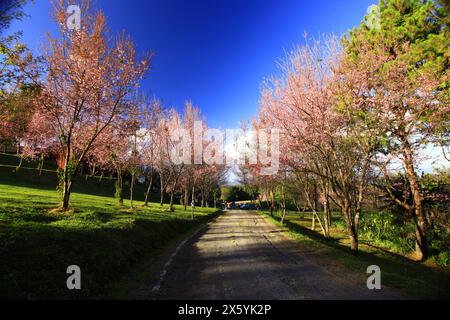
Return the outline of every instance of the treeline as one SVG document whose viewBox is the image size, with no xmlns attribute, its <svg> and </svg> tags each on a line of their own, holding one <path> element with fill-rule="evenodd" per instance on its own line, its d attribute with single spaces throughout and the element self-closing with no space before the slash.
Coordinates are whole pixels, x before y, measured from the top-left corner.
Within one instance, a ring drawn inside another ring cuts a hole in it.
<svg viewBox="0 0 450 320">
<path fill-rule="evenodd" d="M 431 144 L 449 160 L 450 97 L 449 48 L 450 30 L 447 2 L 412 0 L 381 0 L 378 6 L 374 6 L 359 26 L 340 39 L 333 37 L 322 37 L 316 40 L 305 37 L 305 44 L 292 50 L 281 65 L 279 74 L 264 84 L 261 95 L 259 114 L 251 123 L 251 129 L 277 128 L 281 130 L 281 169 L 277 176 L 259 176 L 259 165 L 241 166 L 241 178 L 244 183 L 270 202 L 274 202 L 278 193 L 283 219 L 289 199 L 299 207 L 306 207 L 313 212 L 313 220 L 318 222 L 325 238 L 330 237 L 331 210 L 340 210 L 351 245 L 351 250 L 357 253 L 361 222 L 372 201 L 372 208 L 387 207 L 392 210 L 400 208 L 404 219 L 412 222 L 414 227 L 410 232 L 415 240 L 415 253 L 418 260 L 425 260 L 430 254 L 430 243 L 437 238 L 448 240 L 448 171 L 421 177 L 418 168 L 421 161 L 420 151 Z M 434 190 L 428 182 L 443 178 L 446 182 Z"/>
</svg>

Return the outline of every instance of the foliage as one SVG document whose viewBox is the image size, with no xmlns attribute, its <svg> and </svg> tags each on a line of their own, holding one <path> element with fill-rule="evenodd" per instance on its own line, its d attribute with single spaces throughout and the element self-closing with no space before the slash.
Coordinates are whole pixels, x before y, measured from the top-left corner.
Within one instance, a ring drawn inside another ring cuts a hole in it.
<svg viewBox="0 0 450 320">
<path fill-rule="evenodd" d="M 361 222 L 361 227 L 360 231 L 363 238 L 371 241 L 380 246 L 393 251 L 405 254 L 414 250 L 414 226 L 410 221 L 404 222 L 398 219 L 395 214 L 388 212 L 382 211 L 375 213 L 366 213 Z"/>
<path fill-rule="evenodd" d="M 449 267 L 450 265 L 450 251 L 444 251 L 440 253 L 439 254 L 435 259 L 435 260 L 437 264 L 445 267 Z"/>
<path fill-rule="evenodd" d="M 389 252 L 372 245 L 367 245 L 362 241 L 359 253 L 356 257 L 345 248 L 349 245 L 347 238 L 340 228 L 332 228 L 333 241 L 326 240 L 319 234 L 310 230 L 308 224 L 309 220 L 301 219 L 298 214 L 289 214 L 286 218 L 285 224 L 281 225 L 279 217 L 270 217 L 268 212 L 261 212 L 269 219 L 285 230 L 289 232 L 291 236 L 305 248 L 307 254 L 311 254 L 318 258 L 323 257 L 323 265 L 327 265 L 330 271 L 333 269 L 333 265 L 337 263 L 343 265 L 352 270 L 356 270 L 362 274 L 365 274 L 369 265 L 379 265 L 382 271 L 382 284 L 400 290 L 406 294 L 405 298 L 422 299 L 445 299 L 450 297 L 448 289 L 450 282 L 450 277 L 448 272 L 420 263 L 415 262 L 400 255 Z M 444 259 L 446 254 L 441 255 Z"/>
<path fill-rule="evenodd" d="M 235 185 L 231 186 L 224 186 L 221 188 L 222 200 L 229 202 L 243 201 L 252 200 L 252 196 L 246 192 L 245 188 L 241 186 Z"/>
<path fill-rule="evenodd" d="M 351 250 L 357 253 L 359 231 L 366 201 L 373 185 L 379 185 L 395 206 L 399 206 L 415 228 L 407 228 L 415 237 L 415 251 L 417 260 L 426 259 L 431 235 L 437 230 L 429 216 L 440 216 L 439 221 L 448 220 L 444 207 L 431 199 L 439 193 L 445 197 L 447 190 L 421 189 L 417 168 L 420 164 L 419 151 L 430 144 L 440 147 L 449 147 L 450 96 L 449 77 L 449 27 L 446 23 L 448 6 L 433 1 L 411 0 L 381 0 L 363 20 L 360 26 L 352 30 L 338 42 L 335 38 L 305 39 L 304 45 L 295 47 L 280 64 L 280 72 L 263 84 L 258 117 L 250 122 L 253 129 L 281 128 L 280 147 L 283 151 L 280 158 L 282 170 L 274 178 L 259 178 L 259 166 L 242 167 L 241 171 L 248 188 L 265 190 L 266 197 L 274 200 L 275 190 L 287 190 L 298 208 L 307 207 L 318 216 L 312 220 L 313 227 L 317 219 L 327 239 L 328 235 L 330 205 L 336 205 L 341 211 L 351 243 Z M 399 161 L 402 165 L 400 172 L 407 181 L 408 190 L 400 190 L 390 170 L 391 164 Z M 407 240 L 399 246 L 404 250 L 410 245 Z M 381 227 L 375 219 L 373 228 L 377 229 Z M 319 210 L 323 210 L 323 219 L 316 214 Z M 401 231 L 391 229 L 393 237 Z M 292 192 L 305 194 L 292 196 Z"/>
</svg>

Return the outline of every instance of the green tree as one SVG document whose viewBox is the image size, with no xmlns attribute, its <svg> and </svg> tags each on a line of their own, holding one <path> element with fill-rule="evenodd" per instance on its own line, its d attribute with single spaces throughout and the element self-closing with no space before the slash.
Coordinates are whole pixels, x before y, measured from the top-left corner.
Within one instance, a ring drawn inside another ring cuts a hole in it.
<svg viewBox="0 0 450 320">
<path fill-rule="evenodd" d="M 15 88 L 19 87 L 31 76 L 36 76 L 36 72 L 32 72 L 30 67 L 35 61 L 26 46 L 19 41 L 23 33 L 19 31 L 11 34 L 5 34 L 14 20 L 21 20 L 26 16 L 24 12 L 24 6 L 30 1 L 26 0 L 5 0 L 0 3 L 0 99 L 4 99 L 7 94 Z"/>
<path fill-rule="evenodd" d="M 351 75 L 361 83 L 365 82 L 365 86 L 360 86 L 362 92 L 354 99 L 364 100 L 365 112 L 380 117 L 377 122 L 390 139 L 386 142 L 386 150 L 392 155 L 400 155 L 406 172 L 414 202 L 416 229 L 416 253 L 419 260 L 427 257 L 428 249 L 427 236 L 429 229 L 423 206 L 423 197 L 416 171 L 418 163 L 415 152 L 428 143 L 433 143 L 448 147 L 450 132 L 449 119 L 450 77 L 449 73 L 450 37 L 448 21 L 448 1 L 412 0 L 381 0 L 376 8 L 372 8 L 359 27 L 353 30 L 343 39 L 344 61 L 347 65 L 347 70 L 357 70 Z"/>
</svg>

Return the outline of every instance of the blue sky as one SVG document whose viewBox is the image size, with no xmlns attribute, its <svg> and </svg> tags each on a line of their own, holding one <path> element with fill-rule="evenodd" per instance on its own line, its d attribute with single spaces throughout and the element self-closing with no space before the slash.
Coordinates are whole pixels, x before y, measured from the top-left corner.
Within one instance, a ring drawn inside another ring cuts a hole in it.
<svg viewBox="0 0 450 320">
<path fill-rule="evenodd" d="M 143 89 L 148 93 L 162 100 L 166 106 L 174 106 L 181 109 L 185 100 L 190 100 L 201 109 L 211 127 L 222 128 L 237 128 L 241 119 L 246 120 L 257 113 L 260 86 L 265 77 L 276 72 L 276 61 L 284 56 L 284 51 L 301 42 L 304 31 L 313 36 L 332 33 L 339 35 L 359 24 L 370 5 L 377 0 L 337 0 L 329 1 L 313 0 L 134 0 L 120 1 L 94 0 L 94 5 L 105 12 L 110 30 L 115 33 L 125 29 L 132 37 L 141 51 L 152 51 L 156 54 L 152 69 L 143 84 Z M 24 10 L 31 16 L 13 24 L 12 29 L 24 31 L 23 41 L 38 52 L 46 32 L 55 30 L 49 15 L 51 6 L 49 0 L 35 0 L 34 4 L 28 5 Z"/>
</svg>

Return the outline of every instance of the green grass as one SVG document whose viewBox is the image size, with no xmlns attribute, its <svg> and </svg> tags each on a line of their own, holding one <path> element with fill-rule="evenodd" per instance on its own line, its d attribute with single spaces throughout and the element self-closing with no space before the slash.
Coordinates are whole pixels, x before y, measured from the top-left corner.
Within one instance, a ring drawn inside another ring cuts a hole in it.
<svg viewBox="0 0 450 320">
<path fill-rule="evenodd" d="M 46 162 L 47 169 L 39 176 L 37 169 L 37 163 L 34 161 L 25 161 L 18 173 L 14 171 L 19 162 L 19 158 L 17 155 L 3 154 L 0 153 L 0 183 L 8 185 L 42 189 L 52 191 L 56 190 L 57 183 L 56 164 L 50 161 Z M 78 177 L 75 181 L 73 190 L 77 193 L 110 197 L 114 195 L 115 191 L 115 179 L 107 176 L 104 177 L 83 175 Z M 134 198 L 143 202 L 146 188 L 143 184 L 136 184 L 134 194 Z M 125 179 L 123 192 L 125 198 L 129 198 L 129 181 Z M 159 194 L 150 194 L 150 201 L 159 202 Z"/>
<path fill-rule="evenodd" d="M 331 232 L 333 239 L 327 240 L 322 237 L 319 226 L 316 226 L 316 231 L 312 231 L 310 217 L 307 213 L 303 218 L 298 214 L 288 214 L 283 227 L 278 215 L 271 217 L 268 212 L 262 211 L 264 215 L 275 224 L 283 228 L 297 241 L 312 252 L 325 258 L 331 265 L 336 263 L 364 275 L 369 265 L 378 265 L 382 270 L 382 284 L 400 291 L 407 297 L 415 299 L 450 299 L 450 275 L 447 269 L 429 265 L 429 262 L 421 263 L 413 261 L 404 256 L 390 252 L 374 245 L 368 241 L 361 240 L 359 246 L 359 253 L 356 257 L 350 251 L 349 240 L 344 231 L 339 227 L 339 223 L 332 228 Z"/>
<path fill-rule="evenodd" d="M 73 299 L 96 298 L 104 295 L 131 270 L 163 247 L 179 234 L 183 234 L 214 217 L 218 212 L 214 209 L 198 208 L 192 222 L 190 209 L 186 213 L 181 206 L 176 206 L 176 212 L 166 212 L 153 202 L 148 208 L 144 208 L 142 202 L 135 202 L 136 209 L 132 212 L 128 211 L 129 201 L 125 201 L 123 208 L 117 206 L 117 201 L 112 197 L 113 189 L 110 181 L 104 180 L 100 182 L 96 180 L 79 180 L 71 199 L 71 206 L 74 212 L 64 214 L 51 211 L 59 204 L 60 197 L 55 188 L 56 179 L 50 171 L 39 177 L 35 170 L 25 170 L 14 173 L 7 167 L 0 167 L 0 298 L 49 299 Z M 82 272 L 82 291 L 69 291 L 66 287 L 66 268 L 70 265 L 79 265 Z"/>
</svg>

